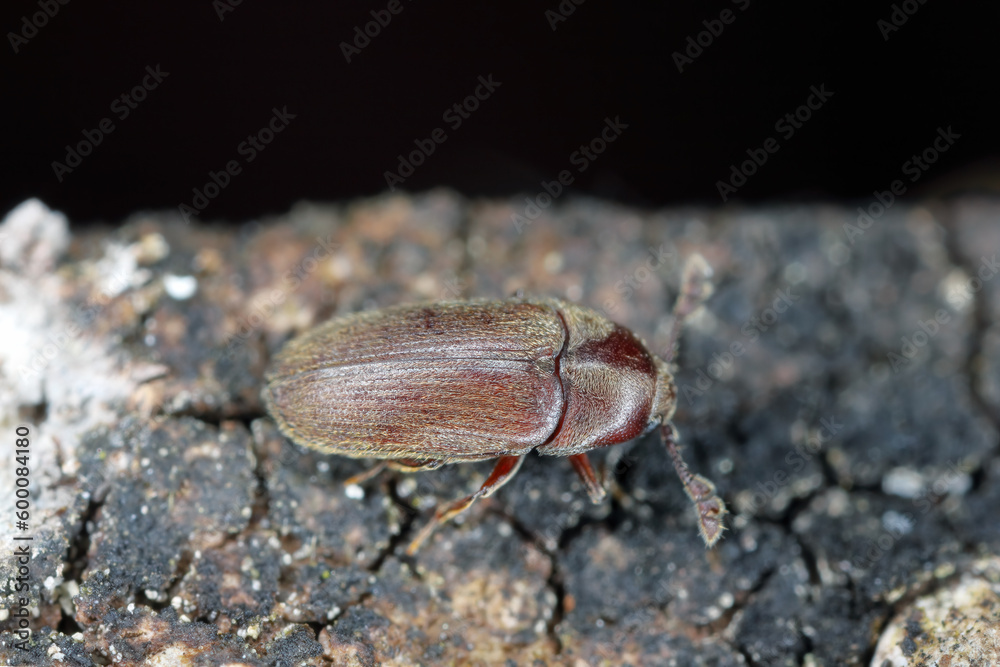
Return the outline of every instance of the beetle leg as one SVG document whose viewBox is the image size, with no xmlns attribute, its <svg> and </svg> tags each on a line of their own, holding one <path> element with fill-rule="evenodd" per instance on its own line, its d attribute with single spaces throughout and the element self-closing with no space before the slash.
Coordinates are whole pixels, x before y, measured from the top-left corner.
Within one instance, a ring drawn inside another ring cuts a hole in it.
<svg viewBox="0 0 1000 667">
<path fill-rule="evenodd" d="M 443 463 L 442 461 L 430 459 L 425 460 L 415 459 L 398 459 L 385 462 L 391 469 L 403 472 L 414 472 L 424 470 L 431 470 L 439 468 Z"/>
<path fill-rule="evenodd" d="M 605 491 L 602 485 L 598 480 L 592 468 L 586 453 L 580 453 L 569 457 L 569 460 L 582 481 L 593 503 L 598 504 L 604 500 L 605 496 Z"/>
<path fill-rule="evenodd" d="M 438 460 L 401 459 L 397 460 L 384 460 L 379 462 L 371 468 L 355 475 L 345 480 L 344 485 L 359 485 L 373 478 L 387 467 L 402 472 L 413 472 L 423 470 L 430 470 L 435 469 L 441 466 L 442 462 Z"/>
<path fill-rule="evenodd" d="M 717 494 L 714 484 L 703 476 L 692 473 L 684 461 L 677 445 L 675 428 L 668 422 L 661 426 L 662 437 L 687 494 L 694 504 L 698 514 L 700 532 L 707 546 L 711 547 L 717 542 L 725 528 L 723 518 L 727 512 L 725 504 Z"/>
<path fill-rule="evenodd" d="M 488 497 L 511 479 L 515 475 L 524 459 L 524 455 L 519 456 L 506 456 L 499 458 L 491 473 L 476 493 L 450 502 L 438 508 L 433 518 L 420 532 L 409 545 L 406 552 L 410 556 L 414 555 L 421 545 L 437 527 L 470 507 L 479 497 Z"/>
<path fill-rule="evenodd" d="M 381 472 L 387 465 L 387 461 L 381 461 L 372 467 L 345 480 L 344 485 L 359 485 L 373 478 Z"/>
</svg>

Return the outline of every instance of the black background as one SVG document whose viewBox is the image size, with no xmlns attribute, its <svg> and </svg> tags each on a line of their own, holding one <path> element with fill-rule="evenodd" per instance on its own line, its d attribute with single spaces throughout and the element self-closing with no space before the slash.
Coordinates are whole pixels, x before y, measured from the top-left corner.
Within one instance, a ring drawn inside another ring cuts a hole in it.
<svg viewBox="0 0 1000 667">
<path fill-rule="evenodd" d="M 649 207 L 685 203 L 721 204 L 716 184 L 770 136 L 781 146 L 729 201 L 865 199 L 901 176 L 903 162 L 932 145 L 938 128 L 951 126 L 961 138 L 908 192 L 985 163 L 998 148 L 996 38 L 1000 6 L 910 0 L 908 21 L 884 39 L 877 21 L 891 19 L 893 3 L 788 3 L 779 7 L 751 0 L 745 10 L 729 0 L 706 3 L 615 3 L 586 0 L 552 30 L 546 10 L 558 11 L 559 2 L 433 4 L 401 0 L 403 9 L 348 64 L 341 50 L 387 1 L 285 4 L 244 1 L 219 17 L 220 3 L 67 3 L 14 52 L 9 34 L 23 32 L 22 18 L 40 12 L 38 1 L 5 1 L 0 23 L 3 30 L 3 166 L 0 207 L 5 211 L 30 195 L 66 212 L 75 223 L 119 220 L 135 210 L 175 209 L 233 158 L 244 168 L 203 211 L 202 220 L 239 220 L 283 211 L 300 198 L 332 202 L 386 191 L 385 172 L 437 127 L 449 136 L 404 184 L 410 192 L 446 184 L 469 196 L 533 193 L 570 165 L 570 153 L 599 135 L 606 117 L 619 117 L 629 128 L 574 181 L 573 190 Z M 296 117 L 252 163 L 244 162 L 236 146 L 266 125 L 274 108 L 285 108 Z M 108 116 L 116 128 L 60 182 L 51 165 Z M 790 139 L 779 136 L 774 122 L 807 101 L 811 86 L 822 86 L 834 94 Z M 448 108 L 473 93 L 481 74 L 502 85 L 455 131 L 441 117 Z M 117 118 L 110 104 L 142 81 L 147 65 L 170 73 L 124 121 Z M 727 8 L 736 18 L 680 73 L 672 58 Z"/>
</svg>

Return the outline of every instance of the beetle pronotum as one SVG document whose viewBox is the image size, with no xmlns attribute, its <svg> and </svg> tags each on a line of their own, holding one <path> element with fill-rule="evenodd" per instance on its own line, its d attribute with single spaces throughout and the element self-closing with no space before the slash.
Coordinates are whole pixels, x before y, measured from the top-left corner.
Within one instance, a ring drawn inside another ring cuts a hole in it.
<svg viewBox="0 0 1000 667">
<path fill-rule="evenodd" d="M 360 482 L 387 466 L 407 471 L 436 468 L 445 463 L 498 459 L 492 472 L 477 492 L 438 507 L 434 517 L 408 546 L 413 554 L 437 526 L 468 508 L 477 498 L 489 496 L 515 475 L 528 452 L 568 457 L 595 504 L 606 495 L 585 454 L 588 450 L 625 442 L 658 427 L 685 490 L 697 509 L 701 535 L 708 546 L 716 544 L 724 529 L 725 505 L 708 479 L 691 472 L 681 456 L 672 423 L 677 392 L 668 364 L 675 352 L 681 325 L 710 292 L 708 264 L 697 254 L 686 263 L 665 361 L 652 354 L 632 332 L 588 308 L 556 299 L 523 299 L 456 301 L 396 307 L 333 318 L 286 344 L 266 375 L 263 399 L 282 432 L 296 443 L 329 453 L 383 461 L 350 481 Z"/>
</svg>

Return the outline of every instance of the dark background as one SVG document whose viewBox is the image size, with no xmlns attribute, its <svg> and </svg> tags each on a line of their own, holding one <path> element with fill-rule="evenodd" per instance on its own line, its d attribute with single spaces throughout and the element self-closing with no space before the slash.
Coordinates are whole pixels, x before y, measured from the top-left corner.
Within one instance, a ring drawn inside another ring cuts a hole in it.
<svg viewBox="0 0 1000 667">
<path fill-rule="evenodd" d="M 553 30 L 545 10 L 558 11 L 559 2 L 452 3 L 446 6 L 401 0 L 403 9 L 348 64 L 341 50 L 387 1 L 293 4 L 243 2 L 218 16 L 223 3 L 67 3 L 59 8 L 34 34 L 22 21 L 42 12 L 37 1 L 5 1 L 2 15 L 4 112 L 0 206 L 5 211 L 30 195 L 66 212 L 74 222 L 118 221 L 135 210 L 176 208 L 234 158 L 243 169 L 204 209 L 202 220 L 239 220 L 282 211 L 301 198 L 331 202 L 385 191 L 385 172 L 439 126 L 449 137 L 403 185 L 410 192 L 445 184 L 469 196 L 533 193 L 564 169 L 574 169 L 573 190 L 649 207 L 685 203 L 721 204 L 716 184 L 770 136 L 781 146 L 729 201 L 867 199 L 902 175 L 902 164 L 932 144 L 938 128 L 951 126 L 962 138 L 907 192 L 954 191 L 954 183 L 990 188 L 991 180 L 961 178 L 970 169 L 987 174 L 1000 139 L 996 117 L 996 32 L 1000 6 L 909 1 L 907 22 L 884 39 L 877 21 L 891 19 L 893 2 L 871 2 L 860 8 L 831 2 L 774 7 L 761 2 L 663 3 L 583 2 Z M 618 116 L 629 128 L 581 174 L 569 161 L 572 152 L 600 134 L 605 118 Z M 60 182 L 51 166 L 106 117 L 116 128 Z M 237 145 L 266 125 L 275 106 L 296 116 L 251 164 L 238 153 Z M 823 85 L 834 95 L 787 140 L 774 130 L 776 121 L 806 102 L 811 87 Z M 474 92 L 480 74 L 502 84 L 457 130 L 441 119 L 445 110 Z M 122 121 L 110 106 L 157 65 L 169 75 Z M 735 18 L 680 73 L 672 58 L 727 8 Z M 14 51 L 11 34 L 33 34 Z"/>
</svg>

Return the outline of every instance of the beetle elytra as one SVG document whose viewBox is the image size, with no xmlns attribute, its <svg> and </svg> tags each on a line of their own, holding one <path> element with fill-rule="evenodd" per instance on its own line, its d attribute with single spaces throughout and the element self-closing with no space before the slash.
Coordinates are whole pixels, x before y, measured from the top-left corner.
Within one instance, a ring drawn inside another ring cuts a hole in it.
<svg viewBox="0 0 1000 667">
<path fill-rule="evenodd" d="M 350 457 L 382 459 L 376 467 L 352 480 L 357 483 L 387 466 L 407 471 L 436 468 L 445 463 L 498 459 L 491 474 L 475 493 L 442 505 L 407 549 L 411 555 L 439 524 L 467 509 L 477 498 L 489 496 L 515 475 L 527 453 L 534 449 L 543 455 L 568 456 L 594 503 L 602 502 L 605 492 L 586 456 L 589 450 L 625 442 L 658 427 L 685 490 L 697 509 L 700 533 L 708 547 L 715 544 L 724 530 L 725 505 L 709 480 L 691 472 L 681 456 L 672 423 L 678 393 L 669 367 L 681 325 L 709 293 L 708 264 L 697 254 L 685 264 L 666 360 L 656 357 L 632 332 L 588 308 L 556 299 L 520 299 L 442 302 L 400 306 L 339 317 L 317 326 L 285 345 L 267 373 L 263 399 L 282 432 L 297 444 Z"/>
</svg>

